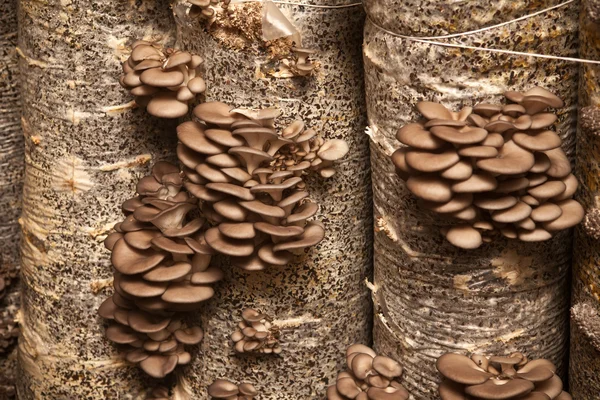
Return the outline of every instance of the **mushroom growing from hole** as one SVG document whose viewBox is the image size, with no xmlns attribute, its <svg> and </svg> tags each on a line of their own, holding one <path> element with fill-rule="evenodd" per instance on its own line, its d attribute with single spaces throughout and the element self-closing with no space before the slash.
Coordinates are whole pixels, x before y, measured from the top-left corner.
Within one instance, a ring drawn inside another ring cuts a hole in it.
<svg viewBox="0 0 600 400">
<path fill-rule="evenodd" d="M 123 63 L 123 74 L 120 80 L 121 85 L 130 91 L 138 105 L 145 107 L 150 114 L 161 118 L 180 118 L 188 113 L 188 103 L 194 100 L 197 95 L 205 91 L 206 85 L 200 71 L 203 61 L 201 57 L 190 53 L 169 48 L 164 48 L 158 44 L 140 40 L 132 43 L 132 51 L 129 58 Z"/>
<path fill-rule="evenodd" d="M 436 363 L 437 369 L 444 378 L 438 389 L 441 400 L 469 399 L 478 400 L 488 399 L 503 400 L 513 399 L 546 400 L 572 400 L 571 396 L 563 390 L 562 380 L 556 375 L 556 368 L 550 361 L 543 359 L 530 360 L 520 352 L 501 357 L 495 356 L 491 357 L 479 354 L 473 354 L 469 357 L 464 355 L 452 353 L 447 353 L 439 357 Z"/>
<path fill-rule="evenodd" d="M 238 353 L 280 354 L 282 349 L 279 343 L 279 330 L 273 325 L 270 317 L 250 308 L 248 308 L 242 311 L 242 320 L 238 325 L 236 330 L 230 335 L 234 345 L 234 350 Z"/>
<path fill-rule="evenodd" d="M 397 175 L 404 180 L 409 191 L 418 198 L 420 206 L 449 218 L 460 221 L 459 225 L 442 228 L 443 233 L 451 244 L 462 249 L 475 249 L 499 236 L 530 242 L 549 240 L 557 232 L 574 226 L 583 220 L 584 209 L 572 198 L 579 184 L 571 171 L 571 164 L 561 147 L 561 137 L 550 128 L 557 119 L 556 114 L 545 111 L 550 107 L 562 107 L 563 102 L 544 88 L 534 88 L 524 93 L 506 92 L 505 97 L 514 103 L 505 105 L 479 104 L 472 108 L 465 108 L 458 113 L 450 111 L 443 105 L 426 101 L 418 103 L 416 107 L 426 120 L 407 124 L 398 130 L 396 138 L 405 145 L 394 152 L 391 157 Z M 504 224 L 501 228 L 480 229 L 492 222 Z"/>
<path fill-rule="evenodd" d="M 211 285 L 222 278 L 222 272 L 210 264 L 212 250 L 207 246 L 204 238 L 205 220 L 189 214 L 196 209 L 196 200 L 184 191 L 179 168 L 166 162 L 157 162 L 152 169 L 152 174 L 140 180 L 137 187 L 139 195 L 126 201 L 122 207 L 126 216 L 125 222 L 116 225 L 117 232 L 110 234 L 106 239 L 105 245 L 112 253 L 111 260 L 115 269 L 113 286 L 116 292 L 104 301 L 97 312 L 101 317 L 112 321 L 105 333 L 108 339 L 121 345 L 123 357 L 129 362 L 137 364 L 149 375 L 160 379 L 172 372 L 177 366 L 191 362 L 191 355 L 184 347 L 197 344 L 204 338 L 201 327 L 186 325 L 180 312 L 198 309 L 214 292 Z"/>
<path fill-rule="evenodd" d="M 327 400 L 363 399 L 368 400 L 405 400 L 409 399 L 409 393 L 402 385 L 399 380 L 403 370 L 398 362 L 389 357 L 378 355 L 370 348 L 361 344 L 353 344 L 346 350 L 346 363 L 349 370 L 339 373 L 335 384 L 328 387 L 326 394 Z"/>
</svg>

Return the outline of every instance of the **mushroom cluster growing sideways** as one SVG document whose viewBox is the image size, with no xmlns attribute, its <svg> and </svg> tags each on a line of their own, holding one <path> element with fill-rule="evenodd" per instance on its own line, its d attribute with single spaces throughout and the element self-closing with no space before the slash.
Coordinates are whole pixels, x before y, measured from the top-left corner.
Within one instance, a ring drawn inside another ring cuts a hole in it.
<svg viewBox="0 0 600 400">
<path fill-rule="evenodd" d="M 400 127 L 395 137 L 406 146 L 393 153 L 392 158 L 397 174 L 405 181 L 408 188 L 419 200 L 420 206 L 462 223 L 442 230 L 448 241 L 457 247 L 472 249 L 479 247 L 483 242 L 489 242 L 499 234 L 508 238 L 531 242 L 548 240 L 558 231 L 572 227 L 583 220 L 584 211 L 581 205 L 572 198 L 579 184 L 571 171 L 570 163 L 561 147 L 561 137 L 550 128 L 558 118 L 554 113 L 546 112 L 546 108 L 561 108 L 564 102 L 546 89 L 536 87 L 524 93 L 506 91 L 505 96 L 510 103 L 505 105 L 481 104 L 454 112 L 435 102 L 419 102 L 416 107 L 426 119 Z"/>
<path fill-rule="evenodd" d="M 202 213 L 212 226 L 204 235 L 205 243 L 215 252 L 230 256 L 233 264 L 247 270 L 261 270 L 272 265 L 282 266 L 290 262 L 294 253 L 298 253 L 324 239 L 324 229 L 320 224 L 307 221 L 318 211 L 318 205 L 310 201 L 303 177 L 312 170 L 327 178 L 335 174 L 333 163 L 348 152 L 348 145 L 342 140 L 323 141 L 313 129 L 305 129 L 303 121 L 296 121 L 279 132 L 274 128 L 274 120 L 280 113 L 274 109 L 252 110 L 232 109 L 224 103 L 210 102 L 198 105 L 193 113 L 201 122 L 187 121 L 177 127 L 179 141 L 177 153 L 186 177 L 185 188 L 198 199 Z"/>
<path fill-rule="evenodd" d="M 563 390 L 563 384 L 560 378 L 555 374 L 556 368 L 552 362 L 544 359 L 528 360 L 526 356 L 521 353 L 515 353 L 508 356 L 498 356 L 488 357 L 483 355 L 475 354 L 470 357 L 463 355 L 451 353 L 446 353 L 437 360 L 436 368 L 445 377 L 439 387 L 439 393 L 442 400 L 451 400 L 466 399 L 477 400 L 481 399 L 500 400 L 572 400 L 571 396 Z"/>
<path fill-rule="evenodd" d="M 238 385 L 226 379 L 218 379 L 208 387 L 208 393 L 212 399 L 233 400 L 253 400 L 258 393 L 254 386 L 248 383 L 242 383 Z"/>
<path fill-rule="evenodd" d="M 193 55 L 188 52 L 176 50 L 170 48 L 164 49 L 159 45 L 141 40 L 133 42 L 131 55 L 123 64 L 123 73 L 120 78 L 121 85 L 130 91 L 138 105 L 145 107 L 150 114 L 161 118 L 177 118 L 186 115 L 188 111 L 188 103 L 195 99 L 197 95 L 204 92 L 206 88 L 205 80 L 200 76 L 200 68 L 204 61 L 199 55 Z"/>
<path fill-rule="evenodd" d="M 280 354 L 282 350 L 279 344 L 279 332 L 272 324 L 270 318 L 265 314 L 260 313 L 253 309 L 249 308 L 242 311 L 242 320 L 238 325 L 238 329 L 230 336 L 234 344 L 234 348 L 237 353 L 252 353 L 275 354 Z"/>
<path fill-rule="evenodd" d="M 370 348 L 361 344 L 353 344 L 346 350 L 346 359 L 348 371 L 338 373 L 336 384 L 327 388 L 327 400 L 345 400 L 349 399 L 364 400 L 405 400 L 409 399 L 409 393 L 398 380 L 402 373 L 402 368 L 398 362 L 388 357 L 378 355 Z"/>
<path fill-rule="evenodd" d="M 215 293 L 211 285 L 223 278 L 222 270 L 210 265 L 212 250 L 204 241 L 204 218 L 190 216 L 193 210 L 197 210 L 196 200 L 183 190 L 183 183 L 179 168 L 166 162 L 157 162 L 152 169 L 152 175 L 144 177 L 138 182 L 136 190 L 139 195 L 123 202 L 122 208 L 126 216 L 125 220 L 115 225 L 115 231 L 106 238 L 104 244 L 112 252 L 111 261 L 114 268 L 114 294 L 103 302 L 98 311 L 99 315 L 112 321 L 106 330 L 107 338 L 121 346 L 126 360 L 138 364 L 149 375 L 159 379 L 171 372 L 179 364 L 188 364 L 192 358 L 184 346 L 198 344 L 204 336 L 201 327 L 185 325 L 181 313 L 196 310 Z"/>
</svg>

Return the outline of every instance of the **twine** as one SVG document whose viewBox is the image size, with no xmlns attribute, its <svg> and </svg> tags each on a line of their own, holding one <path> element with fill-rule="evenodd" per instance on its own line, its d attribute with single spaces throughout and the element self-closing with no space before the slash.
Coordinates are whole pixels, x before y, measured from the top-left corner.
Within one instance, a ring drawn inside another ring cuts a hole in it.
<svg viewBox="0 0 600 400">
<path fill-rule="evenodd" d="M 445 47 L 466 49 L 471 50 L 513 55 L 546 59 L 560 60 L 565 61 L 600 65 L 600 60 L 595 60 L 570 57 L 557 56 L 544 54 L 514 51 L 501 49 L 473 46 L 452 43 L 440 42 L 439 39 L 445 39 L 468 36 L 506 26 L 513 23 L 525 20 L 565 6 L 576 1 L 574 0 L 569 0 L 559 4 L 509 21 L 475 30 L 461 33 L 440 36 L 418 37 L 402 35 L 386 29 L 376 23 L 367 15 L 369 22 L 382 31 L 393 36 L 412 41 L 427 44 Z"/>
</svg>

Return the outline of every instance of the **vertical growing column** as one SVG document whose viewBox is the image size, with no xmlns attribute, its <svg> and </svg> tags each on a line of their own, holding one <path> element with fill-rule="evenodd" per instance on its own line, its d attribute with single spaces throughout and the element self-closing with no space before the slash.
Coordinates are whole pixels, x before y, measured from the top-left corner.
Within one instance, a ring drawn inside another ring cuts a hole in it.
<svg viewBox="0 0 600 400">
<path fill-rule="evenodd" d="M 366 7 L 369 18 L 365 29 L 364 54 L 367 105 L 371 138 L 371 157 L 375 217 L 374 280 L 375 302 L 374 343 L 377 351 L 398 360 L 404 367 L 405 387 L 418 399 L 436 399 L 439 377 L 435 367 L 436 358 L 446 352 L 501 354 L 520 351 L 533 358 L 547 358 L 556 363 L 564 375 L 567 344 L 569 290 L 567 285 L 572 237 L 569 232 L 561 233 L 548 242 L 528 243 L 498 239 L 476 250 L 466 251 L 452 247 L 438 231 L 449 222 L 420 208 L 404 183 L 396 175 L 389 155 L 398 147 L 395 135 L 399 127 L 422 118 L 415 107 L 419 101 L 439 101 L 453 111 L 485 101 L 499 104 L 505 90 L 521 91 L 538 85 L 550 90 L 566 101 L 555 127 L 563 139 L 563 150 L 573 156 L 576 118 L 576 87 L 578 67 L 572 63 L 437 46 L 398 37 L 394 33 L 411 37 L 441 36 L 489 27 L 559 3 L 555 1 L 485 4 L 474 1 L 457 3 L 450 1 L 367 0 Z M 577 48 L 577 6 L 570 5 L 508 25 L 440 40 L 456 44 L 559 55 L 574 56 Z"/>
<path fill-rule="evenodd" d="M 577 159 L 578 177 L 581 183 L 578 199 L 586 206 L 587 214 L 584 223 L 577 230 L 574 257 L 573 280 L 573 306 L 572 311 L 570 365 L 569 375 L 571 392 L 576 399 L 589 400 L 595 398 L 600 391 L 600 274 L 598 270 L 598 264 L 600 257 L 600 248 L 598 244 L 600 228 L 600 179 L 598 159 L 598 152 L 600 129 L 600 67 L 596 65 L 582 65 L 580 73 L 579 98 L 580 109 L 577 148 Z M 581 57 L 589 59 L 600 60 L 600 1 L 594 0 L 583 1 L 580 22 Z"/>
<path fill-rule="evenodd" d="M 337 8 L 277 5 L 302 34 L 302 46 L 318 51 L 312 57 L 316 70 L 306 72 L 295 57 L 306 50 L 291 51 L 291 42 L 281 39 L 268 42 L 262 40 L 262 7 L 274 7 L 273 3 L 250 2 L 229 5 L 229 14 L 218 8 L 210 27 L 207 19 L 188 16 L 189 3 L 178 1 L 174 8 L 179 23 L 178 46 L 201 55 L 206 59 L 207 101 L 221 101 L 235 107 L 262 108 L 272 106 L 280 108 L 285 125 L 299 118 L 327 139 L 345 139 L 351 150 L 336 166 L 337 174 L 329 179 L 310 178 L 306 181 L 312 197 L 321 207 L 314 219 L 325 223 L 326 238 L 302 257 L 300 262 L 256 272 L 247 272 L 231 265 L 224 265 L 225 278 L 216 288 L 216 295 L 202 312 L 202 326 L 205 332 L 200 355 L 186 374 L 187 383 L 193 398 L 206 399 L 206 387 L 218 378 L 252 382 L 259 392 L 261 399 L 294 399 L 317 398 L 324 395 L 326 386 L 334 382 L 334 375 L 341 366 L 344 347 L 355 342 L 369 343 L 371 334 L 371 309 L 368 292 L 364 283 L 371 271 L 371 204 L 367 139 L 364 133 L 365 117 L 363 82 L 360 52 L 361 30 L 364 15 L 357 5 Z M 273 324 L 280 329 L 282 354 L 236 355 L 230 335 L 234 333 L 245 308 L 254 308 L 274 318 Z M 316 5 L 333 5 L 325 1 Z"/>
<path fill-rule="evenodd" d="M 97 307 L 112 289 L 109 253 L 101 243 L 114 224 L 121 219 L 120 204 L 134 192 L 137 180 L 152 160 L 174 157 L 174 128 L 148 116 L 144 110 L 136 109 L 128 94 L 118 83 L 122 62 L 127 58 L 127 41 L 138 38 L 170 40 L 172 24 L 168 7 L 161 1 L 127 2 L 100 2 L 88 0 L 44 1 L 20 0 L 19 5 L 19 48 L 23 103 L 23 126 L 26 168 L 23 194 L 22 287 L 21 336 L 19 346 L 18 395 L 20 399 L 107 398 L 141 398 L 144 385 L 142 375 L 135 366 L 125 364 L 103 335 L 102 321 L 96 314 Z"/>
<path fill-rule="evenodd" d="M 0 2 L 0 172 L 0 209 L 3 210 L 0 216 L 0 375 L 0 397 L 10 398 L 14 392 L 15 366 L 15 356 L 11 355 L 15 342 L 16 324 L 14 319 L 19 305 L 18 282 L 17 278 L 19 261 L 18 256 L 18 243 L 19 233 L 18 220 L 20 213 L 20 207 L 24 166 L 22 133 L 20 127 L 20 103 L 18 85 L 17 55 L 15 50 L 17 38 L 17 24 L 16 1 L 4 0 Z"/>
</svg>

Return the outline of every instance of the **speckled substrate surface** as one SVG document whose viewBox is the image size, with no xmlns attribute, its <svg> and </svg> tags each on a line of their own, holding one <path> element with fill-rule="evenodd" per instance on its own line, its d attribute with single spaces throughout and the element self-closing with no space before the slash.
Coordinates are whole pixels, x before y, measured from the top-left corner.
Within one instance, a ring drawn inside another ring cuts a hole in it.
<svg viewBox="0 0 600 400">
<path fill-rule="evenodd" d="M 18 362 L 18 399 L 140 399 L 148 383 L 143 373 L 134 366 L 126 365 L 113 346 L 104 337 L 104 321 L 95 314 L 98 306 L 112 291 L 112 273 L 108 253 L 101 242 L 115 223 L 122 220 L 120 203 L 134 194 L 137 181 L 154 161 L 173 157 L 175 145 L 174 123 L 166 124 L 133 107 L 132 99 L 118 83 L 122 61 L 128 57 L 126 42 L 139 38 L 171 40 L 173 23 L 168 5 L 164 1 L 53 0 L 47 1 L 21 0 L 19 8 L 19 46 L 23 101 L 23 125 L 26 167 L 23 198 L 22 283 L 23 296 L 22 323 Z"/>
<path fill-rule="evenodd" d="M 417 207 L 415 199 L 395 173 L 389 156 L 401 144 L 394 138 L 398 127 L 421 118 L 414 105 L 423 100 L 440 102 L 455 111 L 485 101 L 500 104 L 505 90 L 524 90 L 538 85 L 549 89 L 565 100 L 566 106 L 560 110 L 556 129 L 564 140 L 564 150 L 573 159 L 577 113 L 576 105 L 578 66 L 572 63 L 445 48 L 411 41 L 386 33 L 368 21 L 365 28 L 364 57 L 368 115 L 371 132 L 371 157 L 375 220 L 374 297 L 375 301 L 374 344 L 377 351 L 399 360 L 404 367 L 404 384 L 415 399 L 438 399 L 437 388 L 440 379 L 435 367 L 435 359 L 445 352 L 500 354 L 522 351 L 532 358 L 548 358 L 557 364 L 563 379 L 566 374 L 569 292 L 568 285 L 572 232 L 563 232 L 548 242 L 528 244 L 500 239 L 477 250 L 466 251 L 453 247 L 440 234 L 439 229 L 448 222 Z M 381 19 L 382 6 L 391 14 L 385 20 L 396 20 L 406 24 L 388 27 L 400 34 L 411 35 L 416 28 L 421 36 L 439 35 L 480 26 L 476 20 L 465 21 L 474 9 L 492 8 L 485 13 L 498 15 L 492 20 L 483 19 L 482 26 L 497 24 L 528 12 L 533 2 L 517 2 L 523 9 L 506 14 L 502 12 L 509 2 L 398 1 L 392 10 L 387 2 L 367 2 L 367 14 Z M 523 21 L 473 35 L 451 39 L 453 43 L 576 57 L 578 3 Z M 444 28 L 426 13 L 405 17 L 404 10 L 432 9 L 434 3 L 440 7 L 460 8 L 461 26 Z M 558 2 L 542 2 L 541 7 Z"/>
<path fill-rule="evenodd" d="M 579 97 L 579 130 L 577 134 L 577 174 L 580 184 L 578 199 L 587 210 L 585 223 L 577 227 L 573 269 L 573 302 L 571 332 L 570 370 L 569 372 L 570 390 L 575 399 L 588 400 L 596 399 L 600 390 L 600 297 L 600 271 L 598 267 L 600 260 L 600 169 L 600 66 L 587 64 L 582 64 L 580 74 Z M 591 59 L 600 60 L 600 0 L 587 0 L 582 2 L 580 23 L 581 57 Z"/>
<path fill-rule="evenodd" d="M 18 83 L 18 76 L 17 55 L 15 50 L 17 39 L 17 25 L 16 0 L 0 0 L 0 211 L 0 276 L 16 275 L 19 265 L 19 255 L 18 251 L 19 233 L 18 219 L 21 211 L 21 197 L 24 168 L 23 141 L 20 125 L 20 101 Z M 7 347 L 5 353 L 0 347 L 0 376 L 7 377 L 0 381 L 0 398 L 8 398 L 9 388 L 14 385 L 14 363 L 8 363 L 6 359 L 10 354 L 12 347 Z M 8 295 L 0 301 L 0 313 L 8 313 L 10 319 L 14 317 L 19 304 L 19 296 L 15 295 L 19 289 L 17 277 L 4 282 L 11 285 L 5 290 Z"/>
<path fill-rule="evenodd" d="M 179 19 L 178 44 L 187 50 L 196 52 L 206 58 L 207 101 L 217 100 L 239 107 L 279 107 L 282 111 L 281 124 L 300 118 L 327 139 L 338 138 L 348 141 L 350 152 L 341 162 L 336 162 L 337 174 L 328 180 L 318 177 L 309 179 L 307 185 L 310 195 L 321 207 L 314 219 L 323 222 L 326 228 L 326 239 L 289 265 L 260 272 L 248 273 L 222 262 L 226 277 L 216 288 L 216 294 L 201 313 L 205 337 L 190 367 L 182 373 L 181 382 L 193 399 L 207 399 L 206 386 L 218 377 L 250 382 L 258 389 L 260 400 L 320 399 L 325 397 L 325 387 L 333 382 L 338 371 L 344 365 L 345 347 L 354 342 L 370 343 L 372 311 L 365 279 L 371 276 L 372 214 L 368 141 L 364 132 L 366 121 L 360 48 L 364 15 L 360 7 L 325 9 L 278 4 L 302 33 L 303 46 L 319 50 L 316 58 L 321 66 L 316 76 L 290 78 L 256 77 L 255 72 L 265 55 L 255 46 L 242 50 L 230 50 L 216 42 L 199 21 Z M 229 336 L 241 319 L 241 311 L 248 306 L 269 314 L 280 329 L 283 352 L 279 355 L 235 355 Z"/>
</svg>

